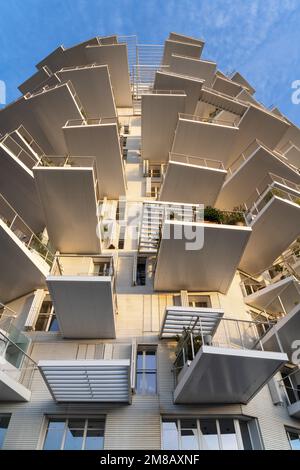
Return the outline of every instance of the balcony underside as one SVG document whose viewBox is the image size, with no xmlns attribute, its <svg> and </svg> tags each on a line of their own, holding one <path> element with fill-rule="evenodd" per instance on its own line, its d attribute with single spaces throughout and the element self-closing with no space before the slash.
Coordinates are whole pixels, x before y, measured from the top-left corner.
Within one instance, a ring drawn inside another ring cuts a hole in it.
<svg viewBox="0 0 300 470">
<path fill-rule="evenodd" d="M 177 126 L 172 149 L 172 153 L 176 153 L 201 157 L 220 161 L 222 161 L 226 169 L 228 163 L 236 136 L 239 131 L 237 127 L 229 126 L 218 124 L 209 123 L 201 121 L 195 121 L 187 119 L 179 118 Z"/>
<path fill-rule="evenodd" d="M 85 53 L 89 64 L 90 63 L 96 63 L 99 65 L 108 65 L 111 82 L 114 94 L 115 102 L 117 107 L 132 107 L 132 100 L 130 84 L 129 69 L 127 54 L 127 48 L 126 44 L 109 44 L 105 45 L 90 45 L 85 48 Z"/>
<path fill-rule="evenodd" d="M 155 73 L 154 90 L 181 90 L 185 91 L 186 95 L 185 107 L 183 112 L 187 113 L 194 114 L 203 84 L 203 80 L 189 77 L 170 72 L 158 71 Z"/>
<path fill-rule="evenodd" d="M 240 350 L 220 348 L 209 346 L 202 346 L 188 368 L 182 375 L 174 393 L 174 402 L 177 404 L 209 404 L 241 403 L 246 404 L 275 374 L 283 365 L 287 360 L 286 354 L 273 352 L 267 352 L 251 350 Z"/>
<path fill-rule="evenodd" d="M 230 210 L 248 201 L 253 193 L 254 189 L 260 181 L 270 173 L 272 173 L 295 183 L 300 184 L 300 174 L 287 165 L 281 160 L 275 156 L 270 151 L 260 146 L 250 157 L 246 159 L 232 176 L 228 177 L 219 195 L 216 206 L 222 209 Z"/>
<path fill-rule="evenodd" d="M 226 176 L 226 171 L 224 170 L 211 168 L 194 164 L 186 164 L 170 160 L 168 164 L 167 170 L 164 178 L 164 182 L 161 189 L 159 199 L 162 201 L 169 201 L 191 203 L 200 203 L 206 206 L 214 206 L 218 195 Z M 194 161 L 191 157 L 190 162 Z"/>
<path fill-rule="evenodd" d="M 201 55 L 203 48 L 203 42 L 201 43 L 199 42 L 195 44 L 186 42 L 186 40 L 179 37 L 178 36 L 178 40 L 173 39 L 169 39 L 165 41 L 164 52 L 163 54 L 162 65 L 170 65 L 171 58 L 173 54 L 176 54 L 188 57 L 198 58 L 199 59 Z"/>
<path fill-rule="evenodd" d="M 141 126 L 142 140 L 142 158 L 155 162 L 167 162 L 172 145 L 175 131 L 178 119 L 178 113 L 183 112 L 185 106 L 186 94 L 165 94 L 160 94 L 142 95 L 142 122 Z"/>
<path fill-rule="evenodd" d="M 162 237 L 158 254 L 154 282 L 154 289 L 161 291 L 176 291 L 184 289 L 194 291 L 218 291 L 226 294 L 232 281 L 236 269 L 244 250 L 251 232 L 249 227 L 232 226 L 203 223 L 195 223 L 167 221 L 163 224 Z"/>
<path fill-rule="evenodd" d="M 175 73 L 184 74 L 190 77 L 198 78 L 205 81 L 205 86 L 210 86 L 212 82 L 215 73 L 216 67 L 216 63 L 199 59 L 192 58 L 183 56 L 182 55 L 172 54 L 170 64 L 170 70 Z"/>
<path fill-rule="evenodd" d="M 297 237 L 300 232 L 300 205 L 278 198 L 280 197 L 274 196 L 255 218 L 251 225 L 252 231 L 250 238 L 240 263 L 240 269 L 249 274 L 254 276 L 259 274 L 272 265 L 272 264 L 289 246 Z"/>
<path fill-rule="evenodd" d="M 300 419 L 300 401 L 296 401 L 296 402 L 288 406 L 287 409 L 290 416 L 297 419 Z"/>
<path fill-rule="evenodd" d="M 9 376 L 6 372 L 2 371 L 0 366 L 0 402 L 29 402 L 31 395 L 31 391 L 15 380 Z"/>
<path fill-rule="evenodd" d="M 98 220 L 97 213 L 97 204 L 94 173 L 92 168 L 56 167 L 34 167 L 33 171 L 36 180 L 38 192 L 43 206 L 48 234 L 53 247 L 62 253 L 75 253 L 79 254 L 90 253 L 99 253 L 101 250 L 101 242 L 96 232 Z"/>
<path fill-rule="evenodd" d="M 295 345 L 297 345 L 296 341 L 299 340 L 300 322 L 300 305 L 296 305 L 291 311 L 277 322 L 266 334 L 263 338 L 262 342 L 264 349 L 271 350 L 276 347 L 277 341 L 277 336 L 282 346 L 282 349 L 286 352 L 290 359 L 292 359 L 292 356 L 296 349 Z"/>
<path fill-rule="evenodd" d="M 112 287 L 112 280 L 110 276 L 87 276 L 81 275 L 65 276 L 47 276 L 47 283 L 62 335 L 67 338 L 82 338 L 86 339 L 99 338 L 115 338 L 116 334 L 115 329 L 115 311 Z"/>
<path fill-rule="evenodd" d="M 49 267 L 45 261 L 41 258 L 37 252 L 30 251 L 6 225 L 1 219 L 0 222 L 0 262 L 2 273 L 0 288 L 0 300 L 5 303 L 22 296 L 37 289 L 45 287 L 45 279 L 49 272 Z"/>
<path fill-rule="evenodd" d="M 56 360 L 40 361 L 38 365 L 50 392 L 54 399 L 58 402 L 109 402 L 130 403 L 131 399 L 130 380 L 129 376 L 130 372 L 130 363 L 129 359 L 118 360 L 94 360 L 72 361 L 62 361 Z"/>
<path fill-rule="evenodd" d="M 69 154 L 72 156 L 80 156 L 95 157 L 98 179 L 99 177 L 98 185 L 100 198 L 107 197 L 113 199 L 117 199 L 126 193 L 126 186 L 123 166 L 119 139 L 117 125 L 117 124 L 84 125 L 64 126 L 63 130 Z"/>
</svg>

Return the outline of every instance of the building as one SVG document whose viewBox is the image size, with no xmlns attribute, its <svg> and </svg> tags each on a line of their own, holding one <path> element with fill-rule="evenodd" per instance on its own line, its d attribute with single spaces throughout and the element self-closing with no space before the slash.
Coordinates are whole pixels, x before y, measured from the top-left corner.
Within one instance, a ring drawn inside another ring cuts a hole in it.
<svg viewBox="0 0 300 470">
<path fill-rule="evenodd" d="M 300 449 L 300 169 L 300 130 L 276 109 L 268 109 L 255 98 L 255 90 L 238 71 L 229 76 L 217 69 L 217 63 L 201 58 L 204 41 L 172 32 L 164 45 L 139 45 L 135 36 L 96 37 L 67 49 L 62 45 L 37 64 L 36 72 L 19 87 L 23 96 L 0 111 L 0 262 L 0 448 L 12 449 Z"/>
</svg>

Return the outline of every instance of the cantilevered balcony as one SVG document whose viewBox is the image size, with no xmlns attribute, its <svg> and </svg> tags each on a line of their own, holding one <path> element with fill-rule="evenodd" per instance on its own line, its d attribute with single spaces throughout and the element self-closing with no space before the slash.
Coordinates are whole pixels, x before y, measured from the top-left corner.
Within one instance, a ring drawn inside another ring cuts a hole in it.
<svg viewBox="0 0 300 470">
<path fill-rule="evenodd" d="M 159 199 L 162 201 L 168 201 L 192 203 L 201 203 L 207 206 L 214 206 L 218 195 L 224 182 L 227 173 L 222 162 L 214 160 L 186 155 L 170 153 L 169 158 L 163 177 L 163 182 L 160 190 Z"/>
<path fill-rule="evenodd" d="M 164 65 L 170 65 L 171 58 L 173 54 L 177 54 L 188 57 L 200 58 L 204 45 L 204 41 L 197 39 L 174 33 L 171 33 L 168 38 L 165 42 L 162 63 Z"/>
<path fill-rule="evenodd" d="M 0 299 L 4 302 L 8 302 L 45 285 L 45 278 L 49 272 L 49 267 L 53 261 L 53 256 L 47 245 L 42 240 L 42 235 L 37 236 L 29 227 L 2 195 L 0 195 L 0 261 L 3 273 L 0 286 Z"/>
<path fill-rule="evenodd" d="M 266 329 L 270 326 L 254 322 L 242 321 L 223 317 L 223 311 L 219 309 L 201 308 L 171 307 L 166 309 L 165 317 L 161 329 L 161 339 L 179 338 L 175 353 L 174 372 L 175 379 L 174 402 L 178 404 L 205 404 L 248 403 L 287 361 L 287 355 L 281 351 L 279 343 L 270 351 L 266 351 L 261 344 L 259 331 L 262 327 Z"/>
<path fill-rule="evenodd" d="M 282 379 L 278 383 L 286 404 L 289 415 L 294 418 L 300 419 L 300 370 L 298 365 L 288 371 L 287 367 L 282 373 Z"/>
<path fill-rule="evenodd" d="M 193 114 L 195 111 L 204 81 L 198 78 L 189 77 L 183 74 L 180 74 L 168 71 L 157 71 L 155 77 L 154 86 L 154 90 L 183 90 L 186 95 L 185 106 L 183 112 Z"/>
<path fill-rule="evenodd" d="M 178 120 L 178 113 L 182 113 L 185 107 L 186 95 L 184 91 L 164 90 L 156 90 L 148 94 L 142 95 L 141 131 L 142 139 L 142 158 L 151 162 L 167 162 L 169 153 L 171 149 L 175 131 Z"/>
<path fill-rule="evenodd" d="M 247 202 L 253 193 L 253 189 L 260 180 L 265 177 L 271 172 L 277 175 L 296 183 L 300 184 L 300 173 L 293 167 L 289 163 L 283 155 L 266 147 L 262 142 L 255 140 L 249 145 L 228 169 L 228 176 L 220 193 L 217 202 L 217 207 L 224 209 L 230 210 Z"/>
<path fill-rule="evenodd" d="M 26 353 L 30 344 L 29 338 L 18 330 L 10 323 L 9 328 L 7 319 L 0 318 L 0 402 L 25 402 L 30 400 L 31 394 L 30 388 L 34 372 L 36 368 L 36 364 Z"/>
<path fill-rule="evenodd" d="M 68 121 L 63 128 L 63 131 L 69 155 L 84 157 L 95 157 L 95 161 L 97 172 L 99 176 L 99 196 L 101 199 L 105 197 L 112 199 L 117 199 L 121 196 L 124 196 L 126 192 L 126 185 L 124 167 L 121 152 L 119 131 L 118 130 L 118 121 L 117 117 L 105 117 L 97 119 L 84 119 Z"/>
<path fill-rule="evenodd" d="M 209 87 L 211 85 L 216 69 L 216 64 L 215 62 L 199 59 L 184 56 L 175 54 L 172 54 L 169 67 L 170 71 L 176 73 L 203 80 L 205 85 L 205 86 Z"/>
<path fill-rule="evenodd" d="M 88 256 L 60 255 L 56 257 L 51 274 L 47 278 L 47 283 L 57 318 L 60 330 L 63 336 L 69 338 L 115 338 L 115 325 L 116 303 L 114 284 L 115 280 L 114 273 L 114 261 L 112 255 L 104 256 Z"/>
<path fill-rule="evenodd" d="M 215 78 L 211 87 L 212 89 L 233 97 L 237 97 L 238 94 L 245 89 L 242 85 L 228 78 L 223 76 L 217 72 Z"/>
<path fill-rule="evenodd" d="M 189 115 L 180 113 L 172 147 L 172 153 L 182 154 L 203 157 L 210 159 L 222 161 L 226 169 L 228 164 L 236 137 L 239 131 L 238 127 L 234 123 L 211 118 L 205 118 L 194 115 Z"/>
<path fill-rule="evenodd" d="M 26 146 L 26 142 L 30 138 L 24 128 L 20 128 L 5 136 L 0 142 L 0 180 L 1 192 L 6 199 L 15 209 L 34 232 L 41 232 L 45 227 L 45 221 L 41 205 L 38 197 L 33 174 L 31 169 L 37 162 L 38 156 L 33 154 Z M 27 137 L 27 140 L 23 139 L 23 135 Z"/>
<path fill-rule="evenodd" d="M 248 209 L 246 216 L 248 222 L 252 229 L 252 233 L 239 266 L 241 270 L 249 274 L 254 275 L 261 273 L 271 265 L 289 246 L 297 237 L 300 232 L 300 186 L 275 175 L 271 174 L 260 183 L 255 192 L 246 205 Z"/>
<path fill-rule="evenodd" d="M 130 359 L 121 359 L 99 360 L 94 360 L 49 360 L 39 361 L 38 365 L 42 375 L 51 394 L 56 402 L 84 402 L 88 403 L 97 402 L 122 403 L 131 403 L 130 370 Z"/>
<path fill-rule="evenodd" d="M 175 291 L 184 289 L 194 291 L 219 291 L 223 293 L 227 292 L 251 232 L 251 228 L 247 227 L 242 213 L 236 212 L 221 212 L 209 207 L 204 209 L 199 205 L 150 201 L 144 202 L 139 245 L 139 251 L 146 253 L 157 253 L 157 258 L 154 281 L 154 290 Z"/>
<path fill-rule="evenodd" d="M 74 157 L 44 156 L 40 160 L 38 165 L 33 168 L 38 193 L 43 207 L 48 235 L 52 245 L 55 249 L 63 253 L 76 253 L 80 254 L 89 253 L 99 254 L 101 250 L 101 238 L 97 231 L 101 223 L 98 215 L 99 193 L 99 184 L 96 166 L 95 157 Z"/>
</svg>

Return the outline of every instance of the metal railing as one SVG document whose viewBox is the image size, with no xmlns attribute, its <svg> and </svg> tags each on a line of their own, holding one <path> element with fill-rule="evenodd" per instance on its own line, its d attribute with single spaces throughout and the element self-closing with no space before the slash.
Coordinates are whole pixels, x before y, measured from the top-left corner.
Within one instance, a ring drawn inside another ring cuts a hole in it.
<svg viewBox="0 0 300 470">
<path fill-rule="evenodd" d="M 74 119 L 68 120 L 65 125 L 65 127 L 82 126 L 96 125 L 107 124 L 118 124 L 118 118 L 115 116 L 111 117 L 104 117 L 94 118 Z"/>
<path fill-rule="evenodd" d="M 54 255 L 46 244 L 41 241 L 38 237 L 24 221 L 15 210 L 4 197 L 1 193 L 0 195 L 0 210 L 2 213 L 0 216 L 1 219 L 7 226 L 18 238 L 31 252 L 36 253 L 40 256 L 51 266 L 54 259 Z"/>
<path fill-rule="evenodd" d="M 85 167 L 92 167 L 96 170 L 96 157 L 92 156 L 81 156 L 59 155 L 43 155 L 39 160 L 36 166 L 41 167 L 39 166 L 46 167 L 76 167 L 80 168 Z"/>
<path fill-rule="evenodd" d="M 114 259 L 114 255 L 89 255 L 91 256 L 83 255 L 56 255 L 50 275 L 57 276 L 106 276 L 113 277 L 115 273 Z"/>
<path fill-rule="evenodd" d="M 22 344 L 24 343 L 20 343 L 20 337 L 14 340 L 14 341 L 1 331 L 0 332 L 0 356 L 5 360 L 7 364 L 1 364 L 0 368 L 1 372 L 3 372 L 11 378 L 21 384 L 28 389 L 30 389 L 34 373 L 37 369 L 37 365 L 30 356 L 29 357 L 26 353 L 17 343 Z M 25 346 L 28 347 L 30 340 Z M 23 337 L 26 336 L 22 333 Z"/>
<path fill-rule="evenodd" d="M 183 163 L 210 168 L 216 169 L 220 169 L 225 171 L 225 168 L 223 162 L 221 161 L 195 156 L 169 152 L 169 161 L 173 161 Z"/>
<path fill-rule="evenodd" d="M 251 223 L 254 219 L 270 201 L 274 197 L 278 197 L 294 203 L 300 205 L 300 186 L 279 176 L 272 173 L 269 173 L 259 184 L 250 198 L 244 204 L 246 211 L 246 219 L 248 223 Z"/>
<path fill-rule="evenodd" d="M 285 396 L 286 400 L 288 406 L 300 401 L 300 370 L 297 366 L 297 368 L 287 375 L 278 381 L 280 388 L 282 389 Z"/>
<path fill-rule="evenodd" d="M 238 127 L 236 123 L 231 121 L 222 120 L 217 118 L 211 117 L 200 117 L 200 116 L 183 113 L 179 113 L 179 118 L 182 119 L 193 121 L 206 123 L 218 125 L 222 126 L 233 127 L 237 128 Z"/>
<path fill-rule="evenodd" d="M 7 135 L 1 142 L 1 145 L 10 152 L 12 152 L 14 156 L 27 166 L 31 168 L 36 164 L 37 160 L 29 153 L 17 143 L 15 139 L 11 135 Z"/>
</svg>

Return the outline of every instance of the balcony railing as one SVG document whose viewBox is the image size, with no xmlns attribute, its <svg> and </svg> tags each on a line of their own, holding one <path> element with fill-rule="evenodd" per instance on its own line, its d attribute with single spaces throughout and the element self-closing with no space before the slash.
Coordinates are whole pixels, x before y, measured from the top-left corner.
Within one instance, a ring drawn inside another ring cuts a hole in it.
<svg viewBox="0 0 300 470">
<path fill-rule="evenodd" d="M 288 406 L 300 401 L 300 370 L 297 366 L 292 372 L 284 377 L 280 380 L 279 381 L 279 385 L 282 389 L 284 393 L 286 400 Z"/>
<path fill-rule="evenodd" d="M 115 272 L 113 255 L 93 255 L 89 256 L 81 255 L 56 255 L 51 272 L 52 277 L 53 276 L 106 276 L 113 277 Z"/>
<path fill-rule="evenodd" d="M 54 255 L 46 244 L 39 239 L 39 238 L 30 228 L 7 201 L 1 193 L 0 196 L 0 210 L 2 214 L 0 217 L 1 219 L 7 226 L 19 239 L 31 252 L 36 253 L 40 256 L 51 266 L 54 259 Z"/>
<path fill-rule="evenodd" d="M 65 125 L 65 127 L 71 127 L 95 125 L 108 124 L 118 124 L 118 118 L 115 116 L 111 117 L 106 117 L 94 118 L 76 119 L 68 120 Z"/>
<path fill-rule="evenodd" d="M 10 152 L 12 152 L 14 156 L 27 166 L 31 167 L 35 165 L 37 160 L 20 146 L 16 141 L 11 135 L 7 135 L 1 142 L 1 145 Z"/>
<path fill-rule="evenodd" d="M 179 113 L 179 118 L 191 121 L 207 123 L 217 125 L 231 127 L 237 128 L 238 127 L 236 123 L 231 121 L 223 120 L 217 118 L 211 117 L 200 117 L 200 116 L 183 113 Z"/>
<path fill-rule="evenodd" d="M 223 162 L 221 161 L 194 156 L 170 152 L 169 155 L 169 161 L 173 161 L 183 163 L 209 168 L 224 170 L 225 172 L 225 168 Z"/>
<path fill-rule="evenodd" d="M 300 186 L 277 175 L 269 173 L 257 187 L 252 195 L 244 205 L 247 211 L 246 216 L 247 223 L 251 223 L 255 218 L 269 202 L 274 197 L 278 197 L 294 203 L 300 206 Z"/>
</svg>

